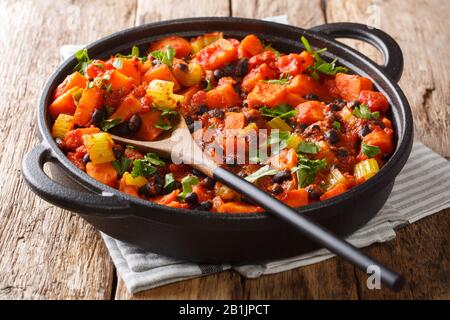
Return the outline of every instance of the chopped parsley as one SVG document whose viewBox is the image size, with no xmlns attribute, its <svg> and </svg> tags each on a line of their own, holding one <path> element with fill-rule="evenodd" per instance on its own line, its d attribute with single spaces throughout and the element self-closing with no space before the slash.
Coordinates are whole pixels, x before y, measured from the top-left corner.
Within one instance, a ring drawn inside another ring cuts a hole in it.
<svg viewBox="0 0 450 320">
<path fill-rule="evenodd" d="M 107 131 L 121 123 L 122 123 L 122 119 L 121 118 L 117 118 L 115 119 L 103 120 L 100 126 L 102 130 L 106 132 Z"/>
<path fill-rule="evenodd" d="M 335 130 L 339 131 L 341 127 L 341 123 L 337 121 L 334 121 L 332 125 Z"/>
<path fill-rule="evenodd" d="M 274 108 L 270 108 L 264 107 L 260 108 L 261 114 L 265 116 L 274 118 L 276 117 L 288 119 L 294 117 L 298 114 L 298 111 L 290 105 L 284 103 Z"/>
<path fill-rule="evenodd" d="M 279 172 L 278 171 L 274 169 L 273 169 L 269 167 L 271 166 L 267 165 L 263 167 L 262 167 L 245 178 L 245 180 L 246 180 L 252 183 L 256 181 L 262 177 L 272 175 L 274 175 Z"/>
<path fill-rule="evenodd" d="M 348 68 L 340 66 L 336 66 L 337 58 L 330 62 L 325 61 L 320 55 L 321 53 L 327 51 L 326 47 L 316 51 L 312 49 L 307 39 L 302 35 L 301 41 L 308 52 L 314 56 L 315 62 L 314 66 L 312 67 L 312 71 L 311 76 L 316 80 L 318 80 L 318 72 L 325 74 L 331 75 L 335 75 L 340 72 L 344 73 L 348 72 Z"/>
<path fill-rule="evenodd" d="M 75 56 L 78 62 L 74 69 L 74 70 L 78 71 L 84 75 L 86 75 L 86 72 L 87 68 L 92 61 L 89 57 L 88 52 L 86 48 L 80 50 L 75 53 Z"/>
<path fill-rule="evenodd" d="M 284 76 L 286 77 L 279 76 L 281 77 L 279 79 L 261 80 L 259 81 L 264 82 L 270 84 L 277 84 L 286 85 L 288 84 L 290 79 L 289 80 L 289 75 Z"/>
<path fill-rule="evenodd" d="M 176 185 L 176 181 L 173 175 L 173 173 L 167 173 L 165 176 L 165 180 L 163 190 L 168 193 L 169 192 L 173 191 Z"/>
<path fill-rule="evenodd" d="M 362 142 L 362 153 L 367 156 L 367 157 L 372 158 L 376 156 L 382 152 L 378 146 L 373 146 L 365 144 L 367 143 Z"/>
<path fill-rule="evenodd" d="M 192 192 L 192 187 L 197 184 L 199 183 L 199 178 L 195 176 L 191 175 L 184 177 L 181 181 L 183 192 L 177 196 L 180 198 L 184 200 L 187 195 L 188 194 Z"/>
<path fill-rule="evenodd" d="M 174 57 L 175 55 L 175 50 L 171 46 L 167 46 L 164 51 L 160 50 L 154 51 L 150 53 L 150 55 L 170 67 L 172 66 Z"/>
<path fill-rule="evenodd" d="M 122 176 L 124 172 L 128 171 L 131 165 L 132 161 L 126 157 L 122 156 L 119 162 L 117 159 L 112 162 L 112 165 L 116 170 L 118 174 L 118 176 Z"/>
<path fill-rule="evenodd" d="M 316 160 L 312 160 L 307 158 L 302 157 L 299 160 L 298 166 L 292 169 L 293 174 L 295 171 L 297 175 L 298 184 L 298 188 L 302 188 L 307 186 L 311 184 L 315 181 L 317 173 L 322 170 L 326 168 L 327 164 L 325 159 Z"/>
<path fill-rule="evenodd" d="M 319 147 L 313 142 L 302 141 L 298 146 L 296 151 L 298 152 L 296 153 L 302 153 L 315 154 L 319 151 Z"/>
<path fill-rule="evenodd" d="M 353 115 L 359 118 L 364 119 L 370 120 L 373 119 L 377 119 L 381 116 L 380 115 L 378 111 L 372 113 L 368 106 L 364 104 L 360 104 L 358 108 L 358 106 L 354 108 L 353 113 Z"/>
</svg>

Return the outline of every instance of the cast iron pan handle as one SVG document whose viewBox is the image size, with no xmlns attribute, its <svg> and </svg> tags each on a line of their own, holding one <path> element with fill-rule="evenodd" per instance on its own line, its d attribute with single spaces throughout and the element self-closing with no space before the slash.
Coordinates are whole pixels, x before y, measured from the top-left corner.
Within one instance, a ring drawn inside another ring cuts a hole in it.
<svg viewBox="0 0 450 320">
<path fill-rule="evenodd" d="M 128 214 L 130 208 L 128 204 L 118 199 L 112 195 L 102 195 L 91 192 L 85 192 L 71 189 L 58 183 L 53 180 L 44 172 L 43 167 L 45 163 L 54 160 L 51 154 L 50 148 L 40 143 L 32 149 L 25 157 L 22 164 L 22 169 L 25 180 L 33 191 L 42 198 L 51 203 L 63 208 L 77 212 L 84 213 L 91 215 L 113 216 L 117 217 L 118 214 Z"/>
<path fill-rule="evenodd" d="M 312 31 L 318 32 L 334 38 L 349 38 L 363 41 L 371 44 L 377 48 L 382 53 L 384 60 L 384 65 L 379 67 L 395 81 L 398 82 L 401 77 L 403 69 L 403 55 L 401 49 L 396 41 L 389 35 L 383 31 L 366 25 L 354 23 L 332 23 L 330 24 L 324 24 L 311 28 Z"/>
</svg>

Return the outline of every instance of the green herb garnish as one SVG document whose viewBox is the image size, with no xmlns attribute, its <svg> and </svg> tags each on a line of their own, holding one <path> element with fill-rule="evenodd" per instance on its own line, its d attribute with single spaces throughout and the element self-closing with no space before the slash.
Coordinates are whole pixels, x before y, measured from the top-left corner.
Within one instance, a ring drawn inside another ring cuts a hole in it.
<svg viewBox="0 0 450 320">
<path fill-rule="evenodd" d="M 118 176 L 122 176 L 124 172 L 128 171 L 131 165 L 132 161 L 126 157 L 122 156 L 119 162 L 117 159 L 112 162 L 112 165 L 116 170 L 118 174 Z"/>
<path fill-rule="evenodd" d="M 103 120 L 100 126 L 103 132 L 104 130 L 105 132 L 116 126 L 122 122 L 122 119 L 120 118 L 115 118 L 117 119 Z"/>
<path fill-rule="evenodd" d="M 169 124 L 165 122 L 161 119 L 155 124 L 155 128 L 157 128 L 161 129 L 165 131 L 167 131 L 173 128 L 172 127 L 172 126 L 169 122 Z"/>
<path fill-rule="evenodd" d="M 290 170 L 294 173 L 295 171 L 297 175 L 298 184 L 298 188 L 302 188 L 307 186 L 311 184 L 315 181 L 317 173 L 322 170 L 326 168 L 327 164 L 326 160 L 324 159 L 317 160 L 313 160 L 305 158 L 300 158 L 299 161 L 298 166 Z"/>
<path fill-rule="evenodd" d="M 163 160 L 159 158 L 159 156 L 154 153 L 147 153 L 144 157 L 143 159 L 138 159 L 133 161 L 133 168 L 131 173 L 133 177 L 142 176 L 147 177 L 154 173 L 157 169 L 153 165 L 160 166 L 161 166 L 165 164 Z"/>
<path fill-rule="evenodd" d="M 167 173 L 165 176 L 165 181 L 163 189 L 166 193 L 173 191 L 176 185 L 176 181 L 172 173 Z"/>
<path fill-rule="evenodd" d="M 205 88 L 203 90 L 207 92 L 211 90 L 212 90 L 212 85 L 210 80 L 209 79 L 205 79 L 205 80 L 207 84 Z"/>
<path fill-rule="evenodd" d="M 279 76 L 281 77 L 279 79 L 261 80 L 259 81 L 264 82 L 270 84 L 279 84 L 284 85 L 288 84 L 290 79 L 289 80 L 289 75 L 284 76 L 286 77 Z"/>
<path fill-rule="evenodd" d="M 372 113 L 368 106 L 364 104 L 360 104 L 359 107 L 355 107 L 353 111 L 353 115 L 359 118 L 363 119 L 367 119 L 369 120 L 373 119 L 377 119 L 381 116 L 380 115 L 378 111 Z"/>
<path fill-rule="evenodd" d="M 278 171 L 274 169 L 271 169 L 269 165 L 265 165 L 267 166 L 262 167 L 245 178 L 245 180 L 246 180 L 252 183 L 256 181 L 262 177 L 271 175 L 275 175 Z"/>
<path fill-rule="evenodd" d="M 284 103 L 274 108 L 270 108 L 264 107 L 260 108 L 261 114 L 265 116 L 274 118 L 276 117 L 288 119 L 294 117 L 298 114 L 298 111 L 291 106 L 287 104 Z"/>
<path fill-rule="evenodd" d="M 150 55 L 170 67 L 172 67 L 173 61 L 175 54 L 175 50 L 171 46 L 167 46 L 164 51 L 159 50 L 151 52 Z"/>
<path fill-rule="evenodd" d="M 318 72 L 325 74 L 331 75 L 335 75 L 340 72 L 344 73 L 348 72 L 348 68 L 340 66 L 336 66 L 337 58 L 330 62 L 325 61 L 320 55 L 321 53 L 326 51 L 328 49 L 323 48 L 316 51 L 312 49 L 307 39 L 302 35 L 301 41 L 308 52 L 314 56 L 315 62 L 314 66 L 312 67 L 312 71 L 311 76 L 316 80 L 318 80 Z"/>
<path fill-rule="evenodd" d="M 278 146 L 278 150 L 280 150 L 284 149 L 287 145 L 287 140 L 288 140 L 290 136 L 290 132 L 286 131 L 281 131 L 277 130 L 273 132 L 272 131 L 270 135 L 267 139 L 266 144 L 269 145 L 274 146 L 272 145 Z"/>
<path fill-rule="evenodd" d="M 319 147 L 313 142 L 302 141 L 298 146 L 296 151 L 298 152 L 296 153 L 302 153 L 315 154 L 319 151 Z"/>
<path fill-rule="evenodd" d="M 192 187 L 197 184 L 199 183 L 199 178 L 195 176 L 191 175 L 184 177 L 181 181 L 183 191 L 182 192 L 182 193 L 178 195 L 179 198 L 184 199 L 187 195 L 187 194 L 192 192 Z"/>
<path fill-rule="evenodd" d="M 367 157 L 372 158 L 376 156 L 382 152 L 378 146 L 373 146 L 365 144 L 367 143 L 362 142 L 362 153 L 367 156 Z"/>
<path fill-rule="evenodd" d="M 77 65 L 75 66 L 74 70 L 79 71 L 84 75 L 86 75 L 86 71 L 88 66 L 92 61 L 89 57 L 88 52 L 86 48 L 80 50 L 75 53 L 75 56 L 78 61 Z"/>
<path fill-rule="evenodd" d="M 339 131 L 341 127 L 341 123 L 337 121 L 334 121 L 332 125 L 335 130 Z"/>
<path fill-rule="evenodd" d="M 165 161 L 160 158 L 156 153 L 148 153 L 144 156 L 144 160 L 153 165 L 159 166 L 163 166 L 165 165 Z"/>
</svg>

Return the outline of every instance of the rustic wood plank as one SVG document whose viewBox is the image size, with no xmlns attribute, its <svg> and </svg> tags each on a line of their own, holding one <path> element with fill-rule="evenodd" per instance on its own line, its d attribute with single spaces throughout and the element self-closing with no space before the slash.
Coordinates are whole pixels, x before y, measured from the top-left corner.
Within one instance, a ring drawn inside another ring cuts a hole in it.
<svg viewBox="0 0 450 320">
<path fill-rule="evenodd" d="M 233 16 L 252 18 L 262 18 L 287 14 L 289 23 L 296 26 L 304 28 L 308 28 L 325 23 L 325 15 L 321 0 L 281 0 L 277 1 L 269 0 L 255 0 L 249 1 L 231 0 L 231 11 Z"/>
<path fill-rule="evenodd" d="M 430 147 L 444 156 L 449 157 L 450 153 L 449 127 L 450 123 L 450 78 L 448 52 L 441 50 L 443 44 L 450 42 L 450 22 L 446 16 L 450 9 L 449 2 L 433 1 L 415 1 L 413 5 L 408 1 L 374 1 L 366 0 L 358 1 L 328 0 L 326 8 L 328 22 L 349 21 L 371 24 L 391 34 L 399 43 L 404 53 L 405 61 L 405 69 L 400 84 L 410 102 L 413 112 L 417 137 Z M 448 276 L 450 251 L 448 241 L 450 235 L 449 220 L 450 209 L 397 231 L 398 235 L 394 241 L 369 247 L 367 251 L 405 275 L 409 282 L 405 290 L 397 294 L 384 290 L 369 291 L 365 285 L 365 275 L 358 273 L 361 298 L 448 298 L 450 294 L 450 280 Z M 366 45 L 357 47 L 372 56 L 374 50 Z M 416 18 L 420 12 L 420 19 Z"/>
<path fill-rule="evenodd" d="M 0 61 L 0 72 L 3 78 L 3 84 L 0 88 L 0 149 L 0 187 L 2 191 L 0 195 L 0 299 L 110 299 L 114 274 L 112 264 L 105 248 L 94 229 L 74 214 L 55 207 L 38 198 L 25 185 L 20 172 L 21 161 L 25 153 L 38 142 L 36 135 L 36 105 L 44 82 L 59 62 L 59 46 L 70 43 L 86 43 L 133 24 L 134 18 L 134 3 L 111 0 L 103 1 L 99 11 L 97 3 L 87 0 L 74 3 L 70 1 L 2 1 L 0 5 L 0 18 L 2 22 L 0 33 L 0 54 L 5 57 L 13 57 L 14 61 L 5 58 Z"/>
<path fill-rule="evenodd" d="M 136 19 L 136 24 L 139 25 L 141 24 L 163 20 L 191 17 L 214 16 L 229 16 L 230 12 L 230 8 L 228 0 L 217 0 L 213 1 L 201 0 L 189 0 L 185 1 L 171 0 L 164 1 L 150 0 L 151 1 L 143 0 L 138 0 Z"/>
<path fill-rule="evenodd" d="M 146 291 L 133 295 L 127 292 L 126 288 L 119 276 L 115 299 L 241 299 L 242 293 L 240 278 L 236 273 L 230 272 L 222 272 L 224 273 L 184 281 Z M 161 2 L 159 1 L 149 1 L 139 0 L 137 5 L 136 24 L 141 24 L 163 20 L 187 17 L 204 16 L 229 16 L 230 9 L 228 0 L 212 1 L 205 0 L 193 1 L 179 1 L 173 0 Z"/>
</svg>

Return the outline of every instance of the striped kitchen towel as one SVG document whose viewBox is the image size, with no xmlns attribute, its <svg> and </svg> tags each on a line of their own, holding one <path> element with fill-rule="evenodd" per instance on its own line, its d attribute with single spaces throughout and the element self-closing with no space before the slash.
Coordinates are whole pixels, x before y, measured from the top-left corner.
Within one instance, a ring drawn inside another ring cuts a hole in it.
<svg viewBox="0 0 450 320">
<path fill-rule="evenodd" d="M 369 223 L 349 237 L 347 240 L 357 247 L 364 247 L 377 242 L 389 241 L 395 237 L 395 228 L 412 223 L 441 210 L 450 207 L 450 162 L 422 144 L 415 140 L 410 157 L 395 181 L 393 190 L 386 204 L 381 210 Z M 325 249 L 318 250 L 292 258 L 252 265 L 231 266 L 227 265 L 203 265 L 166 257 L 143 251 L 135 247 L 102 234 L 104 240 L 119 274 L 124 281 L 129 291 L 133 293 L 171 283 L 226 270 L 231 268 L 248 278 L 254 278 L 263 275 L 276 273 L 323 261 L 335 256 Z"/>
</svg>

